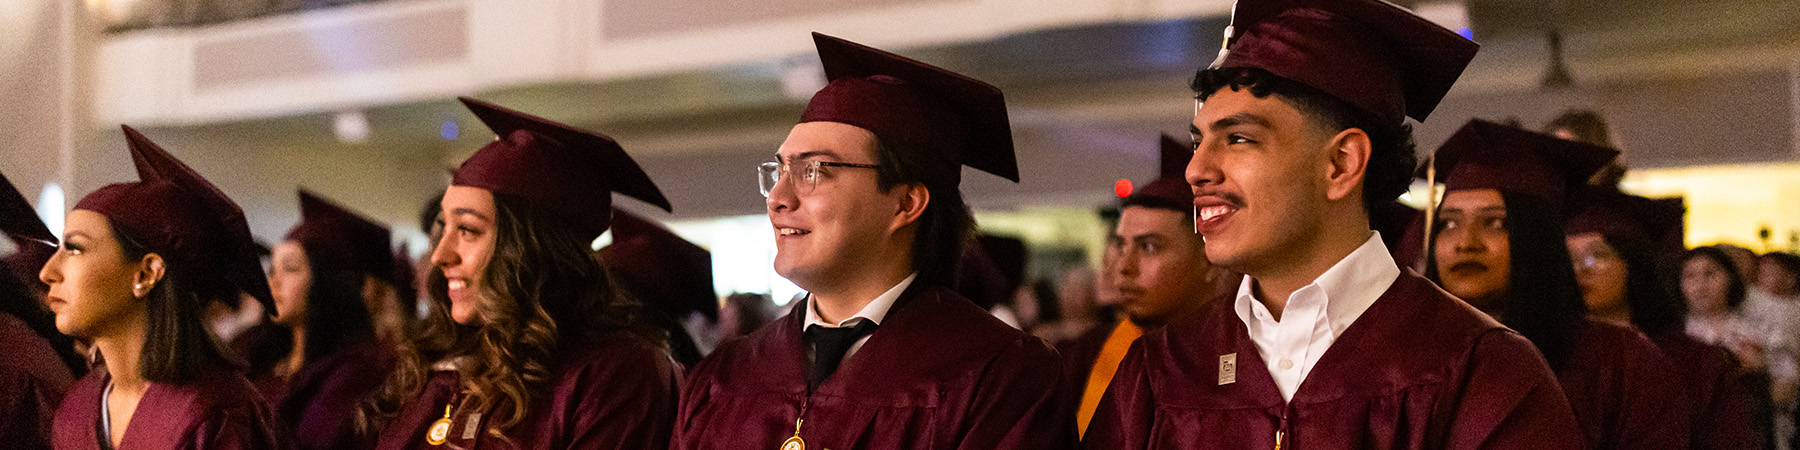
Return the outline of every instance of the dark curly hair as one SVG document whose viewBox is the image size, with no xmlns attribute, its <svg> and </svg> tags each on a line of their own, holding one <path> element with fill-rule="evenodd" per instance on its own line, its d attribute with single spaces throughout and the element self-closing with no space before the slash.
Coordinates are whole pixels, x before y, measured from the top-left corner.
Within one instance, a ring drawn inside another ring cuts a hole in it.
<svg viewBox="0 0 1800 450">
<path fill-rule="evenodd" d="M 1394 201 L 1409 188 L 1418 161 L 1411 125 L 1404 123 L 1388 124 L 1360 108 L 1312 87 L 1275 75 L 1265 70 L 1253 68 L 1227 68 L 1223 69 L 1201 69 L 1195 76 L 1190 85 L 1198 100 L 1203 101 L 1221 89 L 1228 88 L 1234 91 L 1247 90 L 1259 99 L 1275 95 L 1287 101 L 1314 123 L 1334 132 L 1355 128 L 1369 134 L 1372 150 L 1365 172 L 1363 188 L 1365 210 L 1372 215 L 1376 205 Z"/>
<path fill-rule="evenodd" d="M 547 211 L 504 194 L 494 194 L 497 230 L 495 247 L 481 277 L 480 316 L 485 320 L 479 325 L 459 325 L 451 317 L 443 272 L 434 268 L 427 283 L 432 305 L 416 336 L 401 345 L 395 371 L 365 412 L 365 427 L 389 420 L 419 394 L 430 377 L 430 366 L 437 361 L 458 358 L 460 386 L 470 392 L 467 402 L 482 411 L 504 402 L 511 409 L 495 412 L 501 430 L 509 429 L 525 420 L 534 399 L 543 394 L 562 343 L 621 329 L 657 343 L 667 342 L 664 333 L 645 322 L 639 304 L 619 291 L 587 239 Z"/>
</svg>

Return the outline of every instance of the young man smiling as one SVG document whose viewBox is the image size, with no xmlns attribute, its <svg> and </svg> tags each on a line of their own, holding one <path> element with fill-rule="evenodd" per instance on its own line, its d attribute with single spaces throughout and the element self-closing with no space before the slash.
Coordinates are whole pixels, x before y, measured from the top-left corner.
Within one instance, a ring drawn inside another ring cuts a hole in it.
<svg viewBox="0 0 1800 450">
<path fill-rule="evenodd" d="M 1103 270 L 1117 282 L 1107 288 L 1117 296 L 1125 318 L 1111 327 L 1099 327 L 1058 347 L 1065 359 L 1065 387 L 1071 400 L 1079 399 L 1076 415 L 1078 431 L 1083 433 L 1130 345 L 1147 330 L 1156 330 L 1171 320 L 1192 313 L 1237 286 L 1237 275 L 1213 266 L 1207 261 L 1203 238 L 1193 232 L 1193 195 L 1182 175 L 1192 152 L 1181 142 L 1163 134 L 1161 141 L 1159 176 L 1121 201 L 1119 222 L 1109 234 Z"/>
<path fill-rule="evenodd" d="M 1072 441 L 1072 430 L 1057 408 L 1058 357 L 1043 341 L 1008 326 L 948 288 L 974 222 L 957 189 L 963 164 L 1017 181 L 1010 134 L 1001 93 L 986 83 L 841 39 L 814 34 L 830 84 L 816 94 L 772 162 L 760 166 L 768 213 L 777 241 L 776 272 L 810 292 L 786 316 L 745 337 L 725 343 L 696 366 L 685 387 L 672 449 L 774 448 L 987 449 L 1055 449 Z"/>
<path fill-rule="evenodd" d="M 1393 201 L 1407 187 L 1415 158 L 1405 117 L 1424 120 L 1474 55 L 1476 44 L 1395 6 L 1378 0 L 1245 0 L 1237 3 L 1224 54 L 1195 78 L 1194 153 L 1187 169 L 1209 261 L 1246 275 L 1234 297 L 1142 337 L 1123 362 L 1083 439 L 1092 449 L 1581 448 L 1580 434 L 1555 378 L 1530 342 L 1417 276 L 1400 270 L 1369 223 L 1368 208 Z"/>
</svg>

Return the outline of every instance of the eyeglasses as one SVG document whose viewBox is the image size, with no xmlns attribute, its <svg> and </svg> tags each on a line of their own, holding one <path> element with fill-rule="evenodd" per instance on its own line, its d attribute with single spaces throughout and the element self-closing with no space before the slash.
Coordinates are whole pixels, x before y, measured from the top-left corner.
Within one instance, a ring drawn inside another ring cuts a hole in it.
<svg viewBox="0 0 1800 450">
<path fill-rule="evenodd" d="M 876 169 L 880 165 L 832 162 L 812 160 L 797 162 L 802 170 L 800 178 L 794 180 L 794 187 L 800 195 L 809 193 L 816 187 L 823 167 L 834 167 Z M 791 175 L 795 167 L 795 163 L 765 162 L 758 165 L 759 185 L 762 194 L 767 198 L 779 182 Z"/>
</svg>

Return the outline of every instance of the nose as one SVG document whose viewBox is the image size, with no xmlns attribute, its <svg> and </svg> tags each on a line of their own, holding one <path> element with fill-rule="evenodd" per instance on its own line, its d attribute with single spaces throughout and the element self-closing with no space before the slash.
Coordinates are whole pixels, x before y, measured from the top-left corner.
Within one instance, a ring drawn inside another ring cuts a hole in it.
<svg viewBox="0 0 1800 450">
<path fill-rule="evenodd" d="M 799 204 L 795 186 L 796 181 L 784 170 L 765 199 L 768 212 L 772 213 L 792 211 Z"/>
<path fill-rule="evenodd" d="M 1219 183 L 1223 174 L 1217 170 L 1216 159 L 1217 153 L 1209 149 L 1213 144 L 1204 138 L 1196 147 L 1184 173 L 1185 180 L 1191 187 L 1196 188 Z"/>
<path fill-rule="evenodd" d="M 1130 246 L 1126 246 L 1120 253 L 1116 261 L 1117 268 L 1116 273 L 1123 278 L 1128 278 L 1135 277 L 1139 272 L 1139 265 L 1138 261 L 1139 253 L 1131 248 Z"/>
<path fill-rule="evenodd" d="M 52 256 L 40 270 L 37 278 L 45 284 L 55 284 L 61 281 L 61 275 L 57 266 L 63 261 L 63 252 L 59 250 L 52 254 Z"/>
<path fill-rule="evenodd" d="M 447 229 L 441 233 L 438 244 L 434 246 L 431 257 L 431 262 L 436 266 L 440 268 L 452 267 L 460 263 L 460 255 L 456 253 L 455 236 L 459 232 Z"/>
<path fill-rule="evenodd" d="M 1455 245 L 1455 250 L 1460 253 L 1481 253 L 1487 250 L 1483 237 L 1482 232 L 1474 229 L 1475 227 L 1465 227 L 1464 229 L 1451 232 L 1461 234 L 1453 234 Z"/>
</svg>

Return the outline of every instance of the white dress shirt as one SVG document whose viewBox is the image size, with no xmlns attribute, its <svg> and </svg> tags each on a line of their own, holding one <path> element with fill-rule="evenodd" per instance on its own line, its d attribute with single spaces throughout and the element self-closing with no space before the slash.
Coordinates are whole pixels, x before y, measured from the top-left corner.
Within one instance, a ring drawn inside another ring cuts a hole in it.
<svg viewBox="0 0 1800 450">
<path fill-rule="evenodd" d="M 855 325 L 862 320 L 867 320 L 879 326 L 898 298 L 910 285 L 917 276 L 916 271 L 870 302 L 854 315 L 835 324 L 827 323 L 818 315 L 816 301 L 808 294 L 805 321 L 801 332 L 813 325 L 829 328 L 849 327 Z M 856 340 L 844 354 L 844 358 L 848 358 L 859 350 L 867 341 L 872 334 L 863 336 Z"/>
<path fill-rule="evenodd" d="M 1246 276 L 1241 283 L 1235 301 L 1236 314 L 1247 325 L 1247 330 L 1284 400 L 1290 400 L 1309 372 L 1335 340 L 1396 281 L 1401 272 L 1385 247 L 1378 232 L 1373 232 L 1368 240 L 1309 284 L 1291 293 L 1279 322 L 1264 304 L 1254 297 L 1253 278 Z"/>
</svg>

